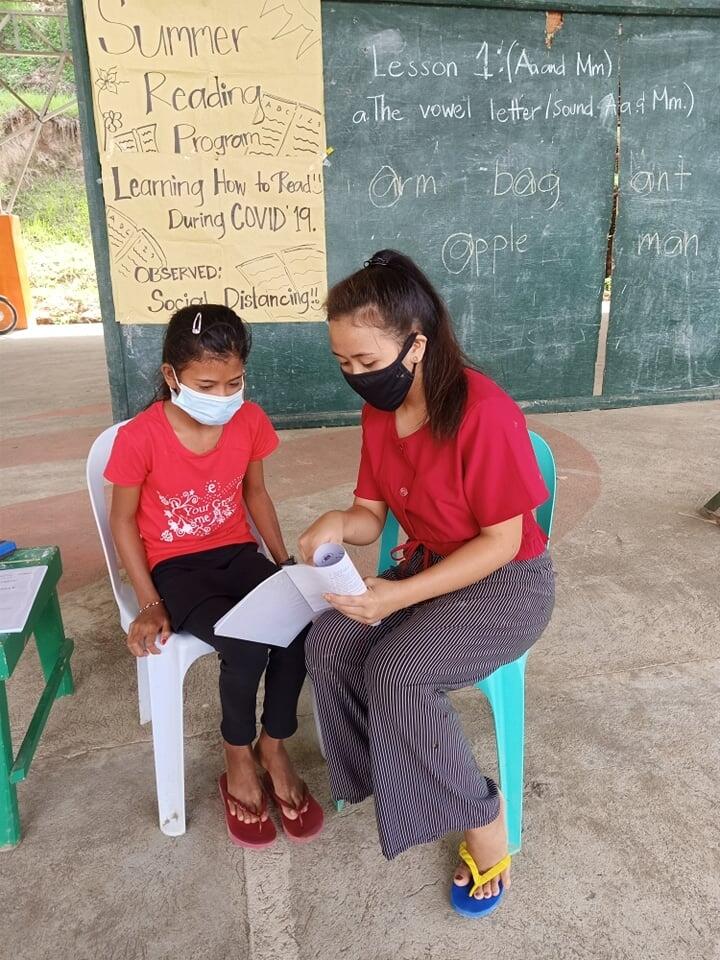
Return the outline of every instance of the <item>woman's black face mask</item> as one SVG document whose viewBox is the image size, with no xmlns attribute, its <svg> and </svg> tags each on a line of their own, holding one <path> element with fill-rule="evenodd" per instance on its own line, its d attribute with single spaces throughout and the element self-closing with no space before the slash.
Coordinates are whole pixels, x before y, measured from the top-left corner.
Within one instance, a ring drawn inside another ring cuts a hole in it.
<svg viewBox="0 0 720 960">
<path fill-rule="evenodd" d="M 367 373 L 353 374 L 343 373 L 344 378 L 354 391 L 373 407 L 388 412 L 397 410 L 405 400 L 414 380 L 414 370 L 408 370 L 403 361 L 417 338 L 417 332 L 412 332 L 406 340 L 397 359 L 385 368 Z"/>
</svg>

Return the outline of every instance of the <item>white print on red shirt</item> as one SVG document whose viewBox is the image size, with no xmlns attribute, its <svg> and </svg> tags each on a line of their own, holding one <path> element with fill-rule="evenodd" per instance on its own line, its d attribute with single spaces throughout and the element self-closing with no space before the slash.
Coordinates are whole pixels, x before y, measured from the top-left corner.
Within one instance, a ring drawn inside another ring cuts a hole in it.
<svg viewBox="0 0 720 960">
<path fill-rule="evenodd" d="M 205 484 L 204 494 L 198 494 L 192 489 L 175 496 L 165 497 L 158 491 L 159 498 L 164 508 L 163 512 L 167 520 L 167 528 L 160 535 L 163 541 L 168 542 L 188 536 L 197 537 L 207 536 L 223 524 L 236 513 L 240 504 L 239 491 L 242 485 L 243 475 L 239 475 L 221 487 L 217 481 L 210 481 Z"/>
</svg>

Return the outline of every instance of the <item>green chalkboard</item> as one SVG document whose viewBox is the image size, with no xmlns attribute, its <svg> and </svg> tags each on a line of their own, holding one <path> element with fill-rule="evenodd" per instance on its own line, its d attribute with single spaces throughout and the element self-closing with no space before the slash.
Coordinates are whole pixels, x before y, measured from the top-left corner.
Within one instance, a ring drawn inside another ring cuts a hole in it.
<svg viewBox="0 0 720 960">
<path fill-rule="evenodd" d="M 612 198 L 616 128 L 618 22 L 612 18 L 569 14 L 549 49 L 545 41 L 545 16 L 537 13 L 364 4 L 325 7 L 325 71 L 328 142 L 334 149 L 326 179 L 329 273 L 332 281 L 358 267 L 375 249 L 394 246 L 415 257 L 445 295 L 466 351 L 520 400 L 592 396 Z"/>
<path fill-rule="evenodd" d="M 555 0 L 549 5 L 547 0 L 434 0 L 435 6 L 460 6 L 511 9 L 546 12 L 550 9 L 555 12 L 568 12 L 640 15 L 701 16 L 720 16 L 720 3 L 716 0 L 685 0 L 681 3 L 676 0 Z M 395 0 L 402 4 L 416 4 L 422 0 Z M 383 4 L 386 0 L 371 0 Z"/>
<path fill-rule="evenodd" d="M 624 20 L 621 57 L 623 84 L 620 196 L 605 383 L 605 392 L 619 396 L 666 394 L 670 391 L 703 391 L 720 388 L 720 114 L 717 107 L 720 102 L 720 20 Z"/>
</svg>

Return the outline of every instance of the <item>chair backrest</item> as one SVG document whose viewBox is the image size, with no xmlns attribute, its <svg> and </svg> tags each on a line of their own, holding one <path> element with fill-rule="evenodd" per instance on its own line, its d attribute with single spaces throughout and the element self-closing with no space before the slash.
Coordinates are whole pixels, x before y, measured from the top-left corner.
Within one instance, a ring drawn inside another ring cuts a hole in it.
<svg viewBox="0 0 720 960">
<path fill-rule="evenodd" d="M 97 526 L 113 592 L 120 614 L 122 624 L 125 630 L 137 614 L 138 604 L 132 587 L 121 580 L 119 560 L 111 532 L 105 490 L 107 484 L 103 476 L 118 429 L 127 421 L 114 424 L 102 432 L 92 444 L 86 464 L 86 478 L 92 508 Z M 268 558 L 272 559 L 249 514 L 247 515 L 249 527 L 261 550 Z"/>
<path fill-rule="evenodd" d="M 125 628 L 137 613 L 137 602 L 132 588 L 121 580 L 118 559 L 111 532 L 105 491 L 106 483 L 103 476 L 118 429 L 124 424 L 120 422 L 113 425 L 102 432 L 91 446 L 86 465 L 86 478 L 92 508 L 98 530 L 114 596 Z"/>
<path fill-rule="evenodd" d="M 556 498 L 557 476 L 556 466 L 552 450 L 546 441 L 536 433 L 530 430 L 530 436 L 538 465 L 549 493 L 548 499 L 536 509 L 536 520 L 548 538 L 551 534 L 553 524 Z"/>
<path fill-rule="evenodd" d="M 538 523 L 548 538 L 550 537 L 554 516 L 557 480 L 556 464 L 551 449 L 545 440 L 534 432 L 530 430 L 530 436 L 537 462 L 549 493 L 548 499 L 537 508 L 536 515 Z M 381 537 L 378 566 L 378 572 L 388 569 L 394 562 L 390 551 L 398 544 L 399 534 L 399 522 L 389 509 Z"/>
</svg>

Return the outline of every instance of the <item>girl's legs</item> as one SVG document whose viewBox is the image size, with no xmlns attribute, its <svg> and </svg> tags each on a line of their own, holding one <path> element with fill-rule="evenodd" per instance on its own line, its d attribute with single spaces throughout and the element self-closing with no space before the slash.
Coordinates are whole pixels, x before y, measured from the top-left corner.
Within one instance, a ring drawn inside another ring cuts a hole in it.
<svg viewBox="0 0 720 960">
<path fill-rule="evenodd" d="M 302 782 L 295 771 L 285 748 L 284 741 L 292 736 L 297 729 L 297 703 L 305 676 L 305 639 L 309 628 L 305 628 L 288 648 L 271 647 L 265 674 L 265 692 L 261 734 L 255 747 L 257 758 L 270 775 L 276 794 L 292 803 L 291 807 L 282 806 L 285 813 L 291 820 L 297 817 L 297 807 L 303 797 Z"/>
<path fill-rule="evenodd" d="M 297 702 L 304 679 L 304 630 L 287 649 L 270 648 L 252 642 L 214 635 L 213 625 L 244 596 L 278 570 L 251 544 L 208 552 L 209 561 L 197 568 L 192 555 L 169 561 L 157 571 L 156 584 L 168 607 L 174 628 L 193 633 L 218 650 L 220 662 L 219 688 L 222 711 L 221 732 L 223 736 L 229 794 L 251 810 L 260 810 L 262 803 L 262 789 L 258 776 L 253 745 L 256 739 L 256 699 L 260 679 L 266 671 L 265 706 L 262 719 L 263 729 L 257 745 L 264 744 L 265 761 L 281 795 L 295 803 L 302 797 L 301 782 L 293 770 L 282 743 L 297 730 Z M 204 598 L 181 617 L 174 612 L 190 591 L 202 592 Z M 237 810 L 238 816 L 247 822 L 257 822 L 257 815 Z"/>
<path fill-rule="evenodd" d="M 211 597 L 195 608 L 182 627 L 214 646 L 218 651 L 220 659 L 219 687 L 222 712 L 221 731 L 224 743 L 229 794 L 254 811 L 261 808 L 262 791 L 256 768 L 256 754 L 252 747 L 257 739 L 257 755 L 272 777 L 278 794 L 296 803 L 302 798 L 301 781 L 293 769 L 284 747 L 284 740 L 293 735 L 297 728 L 297 701 L 305 678 L 304 655 L 305 630 L 286 648 L 268 648 L 256 643 L 215 635 L 211 627 L 238 601 L 227 597 Z M 257 738 L 256 704 L 258 685 L 265 672 L 265 699 L 261 734 Z M 239 816 L 247 822 L 252 822 L 258 818 L 241 812 Z M 291 818 L 297 814 L 285 810 Z"/>
</svg>

